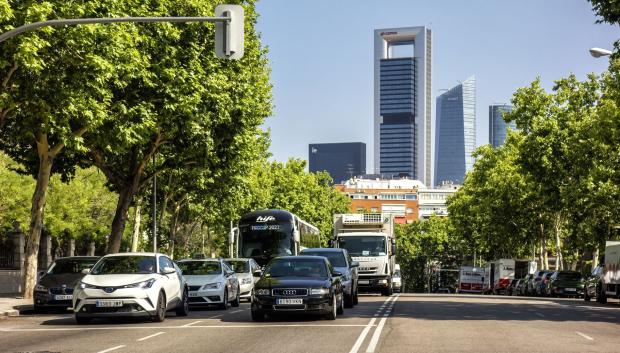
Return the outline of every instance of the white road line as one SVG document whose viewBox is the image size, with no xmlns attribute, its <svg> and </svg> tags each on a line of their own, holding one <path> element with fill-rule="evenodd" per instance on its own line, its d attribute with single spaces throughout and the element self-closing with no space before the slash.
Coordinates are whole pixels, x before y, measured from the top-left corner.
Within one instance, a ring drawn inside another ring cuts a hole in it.
<svg viewBox="0 0 620 353">
<path fill-rule="evenodd" d="M 97 352 L 98 353 L 104 353 L 108 352 L 122 348 L 126 347 L 126 345 L 121 345 L 114 347 L 104 350 Z"/>
<path fill-rule="evenodd" d="M 183 327 L 188 327 L 198 323 L 200 323 L 203 321 L 201 320 L 193 322 L 183 325 L 181 326 Z"/>
<path fill-rule="evenodd" d="M 588 340 L 592 341 L 595 340 L 591 337 L 584 334 L 580 332 L 576 331 L 575 333 L 584 338 Z"/>
<path fill-rule="evenodd" d="M 366 353 L 373 353 L 377 345 L 385 323 L 393 308 L 395 303 L 399 296 L 396 296 L 390 304 L 388 308 L 384 313 L 381 319 L 379 324 L 376 328 L 371 339 L 366 351 Z"/>
<path fill-rule="evenodd" d="M 212 319 L 222 317 L 225 315 L 223 314 L 219 314 L 221 315 L 217 315 L 206 318 L 208 319 Z"/>
<path fill-rule="evenodd" d="M 99 327 L 50 328 L 24 329 L 16 328 L 0 329 L 0 332 L 30 332 L 79 331 L 113 330 L 125 330 L 132 329 L 137 330 L 170 329 L 188 329 L 211 328 L 217 329 L 228 328 L 263 328 L 276 327 L 280 328 L 293 327 L 365 327 L 370 325 L 364 324 L 263 324 L 259 325 L 253 324 L 255 325 L 216 325 L 172 326 L 159 326 L 157 327 L 147 326 Z"/>
<path fill-rule="evenodd" d="M 245 311 L 243 310 L 235 310 L 237 311 L 232 311 L 231 314 L 239 313 Z"/>
<path fill-rule="evenodd" d="M 545 317 L 545 315 L 541 313 L 537 312 L 534 313 L 540 317 Z"/>
<path fill-rule="evenodd" d="M 138 342 L 146 340 L 160 335 L 166 333 L 162 331 L 161 331 L 159 332 L 158 332 L 154 334 L 138 339 L 137 340 Z"/>
<path fill-rule="evenodd" d="M 367 335 L 370 330 L 374 325 L 376 318 L 372 318 L 361 333 L 349 353 L 356 353 L 360 350 L 359 349 Z"/>
</svg>

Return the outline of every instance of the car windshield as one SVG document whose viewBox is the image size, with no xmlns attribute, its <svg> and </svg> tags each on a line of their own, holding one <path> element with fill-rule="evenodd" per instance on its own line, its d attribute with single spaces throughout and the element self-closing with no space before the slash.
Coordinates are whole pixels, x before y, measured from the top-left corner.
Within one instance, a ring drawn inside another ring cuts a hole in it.
<svg viewBox="0 0 620 353">
<path fill-rule="evenodd" d="M 221 274 L 221 266 L 219 262 L 213 261 L 182 261 L 177 264 L 181 269 L 184 275 L 216 275 Z"/>
<path fill-rule="evenodd" d="M 582 279 L 582 275 L 580 273 L 574 272 L 559 272 L 556 278 L 558 280 L 580 280 Z"/>
<path fill-rule="evenodd" d="M 322 256 L 327 258 L 331 262 L 332 266 L 337 267 L 345 267 L 347 266 L 345 257 L 343 253 L 339 251 L 338 252 L 334 251 L 302 251 L 302 255 Z"/>
<path fill-rule="evenodd" d="M 98 260 L 90 260 L 86 259 L 82 260 L 73 259 L 71 260 L 59 260 L 54 262 L 50 268 L 47 273 L 50 274 L 74 274 L 81 273 L 82 270 L 92 268 L 97 261 Z"/>
<path fill-rule="evenodd" d="M 340 247 L 345 248 L 353 256 L 379 256 L 386 255 L 386 246 L 385 237 L 379 236 L 346 236 L 339 239 L 340 243 Z"/>
<path fill-rule="evenodd" d="M 394 273 L 393 277 L 399 278 L 401 277 L 401 273 L 400 270 L 396 270 Z"/>
<path fill-rule="evenodd" d="M 237 273 L 247 273 L 250 271 L 249 262 L 244 260 L 228 260 L 227 262 L 233 271 Z"/>
<path fill-rule="evenodd" d="M 326 266 L 323 260 L 280 259 L 276 259 L 269 264 L 265 272 L 266 276 L 275 277 L 315 277 L 326 278 L 328 275 Z"/>
<path fill-rule="evenodd" d="M 156 263 L 155 256 L 112 256 L 102 258 L 92 269 L 91 274 L 95 275 L 118 274 L 141 274 L 156 273 Z"/>
</svg>

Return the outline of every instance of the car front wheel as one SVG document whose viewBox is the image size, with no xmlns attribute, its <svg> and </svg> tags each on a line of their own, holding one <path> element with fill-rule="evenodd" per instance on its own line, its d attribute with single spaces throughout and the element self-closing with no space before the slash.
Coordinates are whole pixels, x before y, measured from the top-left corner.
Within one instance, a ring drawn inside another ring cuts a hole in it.
<svg viewBox="0 0 620 353">
<path fill-rule="evenodd" d="M 220 305 L 220 309 L 225 310 L 227 310 L 228 306 L 228 293 L 226 288 L 223 295 L 223 301 Z"/>
<path fill-rule="evenodd" d="M 329 313 L 325 315 L 325 318 L 329 320 L 336 320 L 337 314 L 337 309 L 338 311 L 337 304 L 336 296 L 334 293 L 332 301 L 332 305 L 331 309 Z"/>
<path fill-rule="evenodd" d="M 232 301 L 231 304 L 232 307 L 239 307 L 240 303 L 240 288 L 237 288 L 237 293 L 235 298 L 236 299 Z"/>
<path fill-rule="evenodd" d="M 189 312 L 188 293 L 187 289 L 184 289 L 183 292 L 182 296 L 181 301 L 176 309 L 176 312 L 177 316 L 188 316 Z"/>
<path fill-rule="evenodd" d="M 265 320 L 265 316 L 264 312 L 257 310 L 251 310 L 251 317 L 253 321 L 257 322 L 261 322 Z"/>
<path fill-rule="evenodd" d="M 154 322 L 162 322 L 165 320 L 166 306 L 166 300 L 165 296 L 163 292 L 160 292 L 157 303 L 156 311 L 154 316 L 153 319 Z"/>
</svg>

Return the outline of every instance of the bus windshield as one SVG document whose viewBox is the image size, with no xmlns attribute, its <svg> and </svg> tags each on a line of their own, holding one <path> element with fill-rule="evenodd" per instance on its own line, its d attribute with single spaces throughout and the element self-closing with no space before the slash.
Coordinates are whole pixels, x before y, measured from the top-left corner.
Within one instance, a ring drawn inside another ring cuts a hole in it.
<svg viewBox="0 0 620 353">
<path fill-rule="evenodd" d="M 339 239 L 340 243 L 339 247 L 347 249 L 351 256 L 379 256 L 386 255 L 386 238 L 381 236 L 344 236 Z"/>
<path fill-rule="evenodd" d="M 294 252 L 293 227 L 292 223 L 252 223 L 254 224 L 240 225 L 239 250 L 240 257 L 253 258 L 259 265 L 263 266 L 267 264 L 271 258 L 278 256 L 292 255 Z"/>
</svg>

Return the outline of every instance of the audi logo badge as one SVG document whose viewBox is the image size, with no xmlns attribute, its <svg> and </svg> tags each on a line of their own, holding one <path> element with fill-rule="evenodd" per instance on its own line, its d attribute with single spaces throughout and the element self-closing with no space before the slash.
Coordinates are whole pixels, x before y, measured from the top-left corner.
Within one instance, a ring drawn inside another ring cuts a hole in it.
<svg viewBox="0 0 620 353">
<path fill-rule="evenodd" d="M 104 291 L 107 293 L 111 293 L 115 291 L 115 288 L 111 287 L 108 287 L 104 288 Z"/>
<path fill-rule="evenodd" d="M 296 295 L 296 290 L 284 290 L 281 292 L 285 295 Z"/>
</svg>

